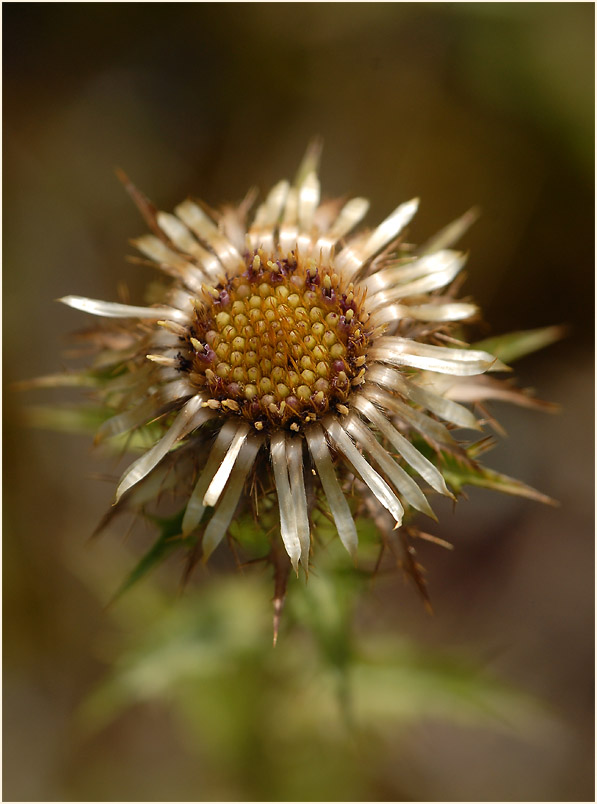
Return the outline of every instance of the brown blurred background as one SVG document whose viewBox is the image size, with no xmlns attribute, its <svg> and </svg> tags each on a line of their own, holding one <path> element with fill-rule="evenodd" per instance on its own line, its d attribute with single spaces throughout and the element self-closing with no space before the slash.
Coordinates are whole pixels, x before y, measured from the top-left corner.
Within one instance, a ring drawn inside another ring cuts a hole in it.
<svg viewBox="0 0 597 804">
<path fill-rule="evenodd" d="M 193 739 L 182 729 L 166 699 L 134 707 L 91 735 L 77 725 L 79 708 L 121 654 L 152 628 L 145 591 L 119 613 L 103 607 L 132 560 L 118 528 L 91 546 L 86 539 L 111 501 L 113 486 L 94 475 L 119 473 L 124 465 L 94 454 L 88 437 L 24 429 L 20 424 L 25 404 L 76 398 L 59 391 L 4 395 L 4 800 L 195 800 L 293 798 L 412 800 L 589 800 L 593 798 L 593 323 L 594 6 L 590 3 L 206 4 L 5 4 L 4 9 L 4 383 L 58 371 L 68 332 L 88 322 L 52 300 L 69 293 L 114 300 L 121 281 L 139 301 L 148 273 L 125 262 L 127 240 L 145 228 L 113 173 L 118 165 L 164 210 L 192 193 L 213 205 L 239 200 L 254 183 L 263 191 L 279 178 L 292 175 L 310 138 L 323 136 L 322 185 L 327 196 L 355 193 L 372 199 L 371 224 L 416 194 L 423 202 L 409 235 L 417 243 L 475 204 L 484 214 L 463 241 L 471 253 L 465 290 L 480 303 L 490 324 L 480 335 L 561 323 L 571 326 L 567 340 L 518 364 L 518 380 L 564 408 L 558 416 L 495 405 L 492 410 L 509 433 L 486 462 L 560 500 L 557 510 L 475 489 L 453 512 L 448 506 L 432 531 L 456 544 L 454 553 L 421 547 L 436 614 L 430 619 L 399 576 L 377 585 L 357 618 L 362 629 L 404 635 L 435 650 L 463 650 L 487 669 L 545 703 L 551 713 L 549 724 L 524 735 L 425 719 L 403 731 L 391 728 L 358 778 L 342 762 L 350 754 L 312 752 L 307 776 L 275 779 L 285 742 L 269 744 L 259 753 L 212 757 L 209 737 L 225 711 L 197 723 Z M 146 582 L 163 607 L 176 606 L 176 580 L 167 575 Z M 314 727 L 301 735 L 304 744 L 319 746 L 322 739 Z M 265 731 L 259 707 L 252 716 L 256 735 Z M 248 697 L 268 682 L 257 675 Z M 239 769 L 238 757 L 258 770 Z"/>
</svg>

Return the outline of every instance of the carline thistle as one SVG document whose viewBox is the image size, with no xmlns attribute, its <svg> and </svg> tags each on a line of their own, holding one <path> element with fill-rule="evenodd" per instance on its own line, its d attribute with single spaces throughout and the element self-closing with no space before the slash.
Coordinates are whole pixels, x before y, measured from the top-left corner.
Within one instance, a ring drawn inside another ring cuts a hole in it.
<svg viewBox="0 0 597 804">
<path fill-rule="evenodd" d="M 417 198 L 400 205 L 377 227 L 353 232 L 369 210 L 366 198 L 321 201 L 317 173 L 318 147 L 310 147 L 294 183 L 278 182 L 251 216 L 252 193 L 238 206 L 216 212 L 187 199 L 172 214 L 156 210 L 125 176 L 121 176 L 152 232 L 132 242 L 167 278 L 161 299 L 145 307 L 72 296 L 60 300 L 73 308 L 111 319 L 118 345 L 104 348 L 106 328 L 98 338 L 100 365 L 114 369 L 98 392 L 115 413 L 101 425 L 96 440 L 111 438 L 157 422 L 160 437 L 125 472 L 117 486 L 115 511 L 144 504 L 175 482 L 177 466 L 191 467 L 184 476 L 192 481 L 181 518 L 180 544 L 191 546 L 192 561 L 207 560 L 228 532 L 232 521 L 248 508 L 254 511 L 265 494 L 275 494 L 277 513 L 269 557 L 276 568 L 278 615 L 290 567 L 307 572 L 313 556 L 313 512 L 318 507 L 330 513 L 343 546 L 356 560 L 358 540 L 352 508 L 380 509 L 397 530 L 415 511 L 434 517 L 427 497 L 430 492 L 450 497 L 448 463 L 477 467 L 476 452 L 454 437 L 456 428 L 480 431 L 482 423 L 467 405 L 495 397 L 529 404 L 529 395 L 485 374 L 509 370 L 495 355 L 457 340 L 461 325 L 479 315 L 475 304 L 455 299 L 457 279 L 466 256 L 451 248 L 475 218 L 473 211 L 462 216 L 418 249 L 407 245 L 402 237 L 418 206 Z M 543 498 L 521 483 L 517 493 Z M 359 500 L 347 491 L 356 477 Z M 288 557 L 280 561 L 279 538 Z"/>
</svg>

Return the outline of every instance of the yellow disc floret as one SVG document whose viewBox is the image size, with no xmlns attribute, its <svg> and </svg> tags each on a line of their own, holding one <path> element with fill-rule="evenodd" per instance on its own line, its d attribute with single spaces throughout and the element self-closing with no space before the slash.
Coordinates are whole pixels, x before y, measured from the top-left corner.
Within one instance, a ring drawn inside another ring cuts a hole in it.
<svg viewBox="0 0 597 804">
<path fill-rule="evenodd" d="M 190 379 L 223 408 L 243 416 L 259 429 L 283 426 L 297 431 L 303 423 L 312 421 L 346 403 L 354 385 L 361 382 L 369 336 L 361 311 L 363 298 L 356 298 L 351 284 L 345 288 L 332 267 L 320 268 L 314 260 L 298 261 L 293 253 L 274 262 L 260 250 L 248 256 L 246 271 L 213 288 L 205 288 L 203 298 L 197 301 L 188 342 L 192 357 L 181 368 L 190 372 Z"/>
</svg>

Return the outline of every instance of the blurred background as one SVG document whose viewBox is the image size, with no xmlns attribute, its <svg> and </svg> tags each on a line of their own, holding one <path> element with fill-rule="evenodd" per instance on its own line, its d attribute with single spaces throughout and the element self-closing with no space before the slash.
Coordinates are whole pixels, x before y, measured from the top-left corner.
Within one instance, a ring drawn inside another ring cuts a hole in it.
<svg viewBox="0 0 597 804">
<path fill-rule="evenodd" d="M 594 8 L 591 3 L 205 4 L 5 4 L 4 9 L 4 800 L 593 800 L 593 746 L 593 555 Z M 270 578 L 258 572 L 229 577 L 211 569 L 179 594 L 180 561 L 151 576 L 113 607 L 106 604 L 139 553 L 122 520 L 99 541 L 88 538 L 112 499 L 114 479 L 126 464 L 92 450 L 90 438 L 23 428 L 24 406 L 75 399 L 77 391 L 12 392 L 9 383 L 61 370 L 68 333 L 89 323 L 53 300 L 69 293 L 116 300 L 120 284 L 140 301 L 148 270 L 125 262 L 129 240 L 145 227 L 113 173 L 117 165 L 163 210 L 192 194 L 214 205 L 239 201 L 253 184 L 262 190 L 294 172 L 311 137 L 323 136 L 322 186 L 328 197 L 353 193 L 371 198 L 370 224 L 416 194 L 423 202 L 408 237 L 418 243 L 475 204 L 483 213 L 462 244 L 470 251 L 466 289 L 481 305 L 488 323 L 478 337 L 552 324 L 569 324 L 568 338 L 517 365 L 519 383 L 562 405 L 558 416 L 495 404 L 491 409 L 508 433 L 486 462 L 560 500 L 559 509 L 475 489 L 454 509 L 446 505 L 431 532 L 454 543 L 454 552 L 421 544 L 435 615 L 429 616 L 400 572 L 365 585 L 349 635 L 338 611 L 343 582 L 327 586 L 323 574 L 293 596 L 276 650 L 271 649 Z M 348 639 L 355 658 L 347 672 L 343 646 Z"/>
</svg>

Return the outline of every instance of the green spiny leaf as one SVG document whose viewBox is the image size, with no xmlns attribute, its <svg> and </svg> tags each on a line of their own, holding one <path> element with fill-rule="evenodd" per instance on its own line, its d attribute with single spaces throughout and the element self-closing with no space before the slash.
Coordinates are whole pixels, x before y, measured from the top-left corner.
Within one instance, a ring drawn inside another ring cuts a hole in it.
<svg viewBox="0 0 597 804">
<path fill-rule="evenodd" d="M 444 454 L 441 470 L 446 480 L 459 495 L 464 485 L 471 485 L 490 489 L 516 496 L 520 496 L 551 505 L 557 505 L 556 501 L 524 483 L 508 476 L 487 468 L 477 463 L 458 462 L 453 456 Z M 467 452 L 474 453 L 474 444 Z"/>
<path fill-rule="evenodd" d="M 59 373 L 37 377 L 32 379 L 20 381 L 13 384 L 13 389 L 19 391 L 26 391 L 40 388 L 73 387 L 98 387 L 101 383 L 101 378 L 97 376 L 91 371 L 83 370 L 85 371 L 78 371 Z"/>
<path fill-rule="evenodd" d="M 27 407 L 23 412 L 24 421 L 26 425 L 42 429 L 73 433 L 92 433 L 114 413 L 107 408 L 87 405 L 71 406 L 38 405 Z"/>
<path fill-rule="evenodd" d="M 509 333 L 489 338 L 473 344 L 472 348 L 487 351 L 505 363 L 509 363 L 545 347 L 561 339 L 567 333 L 564 326 L 550 326 L 543 328 Z"/>
<path fill-rule="evenodd" d="M 150 571 L 161 563 L 174 551 L 183 545 L 189 547 L 196 542 L 191 536 L 183 540 L 181 533 L 184 510 L 182 510 L 171 517 L 163 518 L 147 515 L 147 518 L 154 522 L 160 529 L 160 534 L 152 546 L 144 555 L 130 573 L 112 598 L 112 603 L 118 599 Z"/>
<path fill-rule="evenodd" d="M 91 406 L 87 404 L 74 406 L 39 405 L 27 407 L 22 413 L 24 425 L 41 429 L 74 434 L 95 434 L 102 423 L 114 416 L 114 411 L 110 408 L 103 406 Z M 162 433 L 160 425 L 151 423 L 138 428 L 132 432 L 111 439 L 105 443 L 110 449 L 119 453 L 124 449 L 135 451 L 148 449 L 159 439 Z"/>
</svg>

